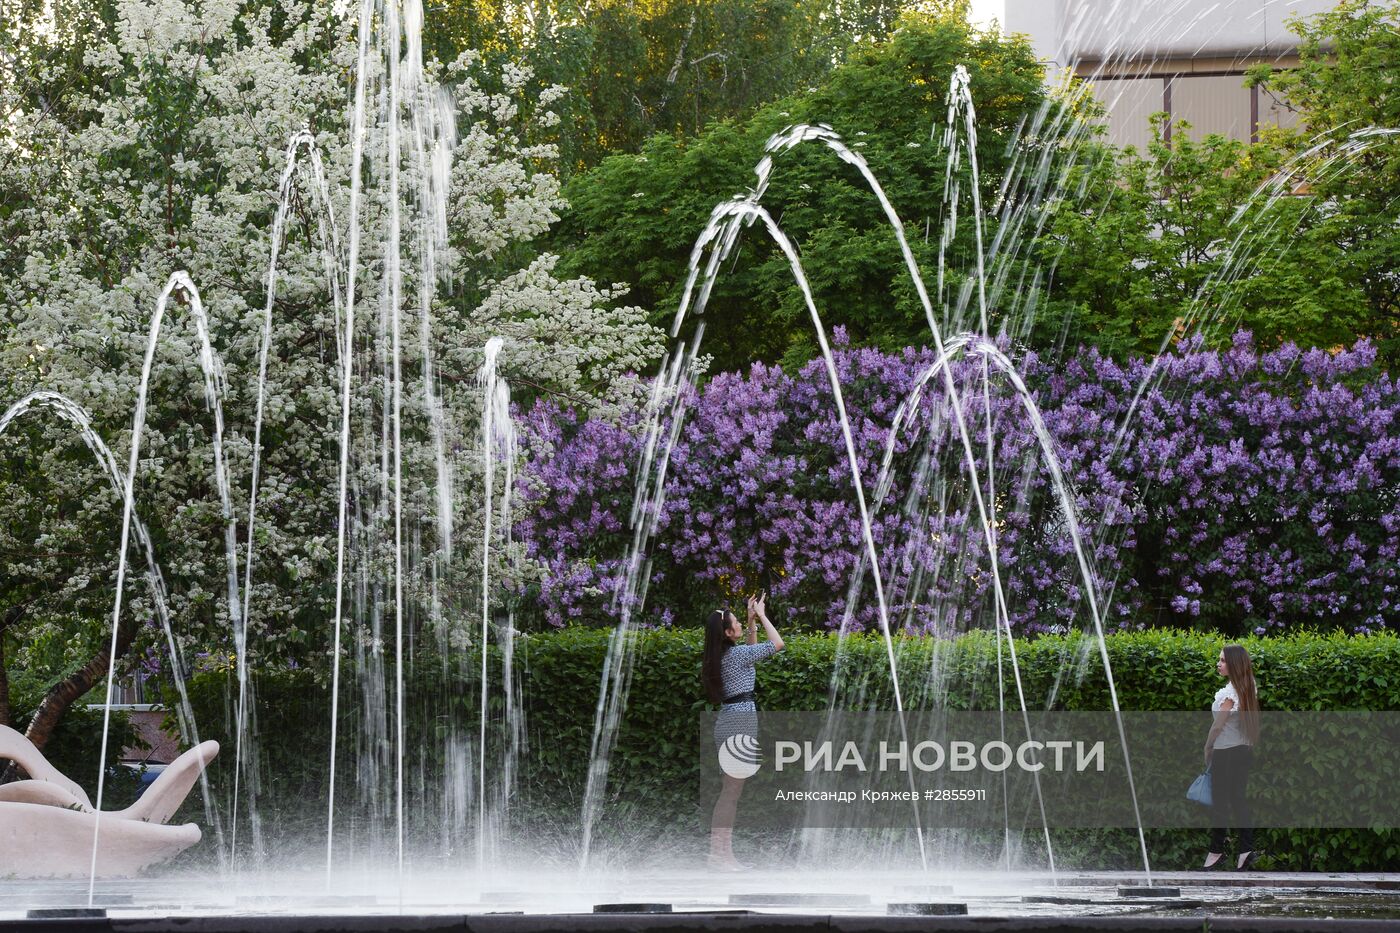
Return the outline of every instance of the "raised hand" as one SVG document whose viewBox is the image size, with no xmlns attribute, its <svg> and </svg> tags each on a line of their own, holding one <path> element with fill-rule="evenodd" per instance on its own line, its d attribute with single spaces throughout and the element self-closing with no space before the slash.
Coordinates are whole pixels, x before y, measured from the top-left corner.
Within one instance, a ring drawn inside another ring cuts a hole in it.
<svg viewBox="0 0 1400 933">
<path fill-rule="evenodd" d="M 757 614 L 758 619 L 762 622 L 769 642 L 778 650 L 782 650 L 784 644 L 781 636 L 766 616 L 766 591 L 761 593 L 752 601 L 753 609 Z"/>
</svg>

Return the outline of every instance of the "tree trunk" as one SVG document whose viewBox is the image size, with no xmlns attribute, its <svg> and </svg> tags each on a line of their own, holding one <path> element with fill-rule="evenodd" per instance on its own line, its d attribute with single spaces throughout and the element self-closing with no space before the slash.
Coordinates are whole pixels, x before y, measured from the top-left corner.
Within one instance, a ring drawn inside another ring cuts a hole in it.
<svg viewBox="0 0 1400 933">
<path fill-rule="evenodd" d="M 0 616 L 0 724 L 13 728 L 13 715 L 11 707 L 7 672 L 4 655 L 4 638 L 6 629 L 15 624 L 23 617 L 24 611 L 22 607 L 16 607 Z M 0 784 L 6 784 L 18 779 L 22 772 L 13 761 L 4 761 L 0 766 Z"/>
<path fill-rule="evenodd" d="M 4 634 L 3 627 L 0 627 L 0 725 L 13 727 L 9 689 L 4 652 Z"/>
<path fill-rule="evenodd" d="M 84 665 L 71 675 L 50 688 L 37 707 L 25 733 L 26 737 L 39 749 L 43 749 L 63 715 L 71 705 L 95 686 L 108 671 L 110 645 L 104 647 Z M 134 623 L 125 623 L 118 628 L 116 654 L 118 660 L 123 657 L 133 642 L 136 630 Z"/>
<path fill-rule="evenodd" d="M 666 87 L 661 99 L 656 108 L 656 113 L 660 116 L 665 109 L 685 61 L 687 49 L 697 23 L 697 12 L 692 8 L 686 32 L 679 47 L 674 61 L 666 80 Z"/>
</svg>

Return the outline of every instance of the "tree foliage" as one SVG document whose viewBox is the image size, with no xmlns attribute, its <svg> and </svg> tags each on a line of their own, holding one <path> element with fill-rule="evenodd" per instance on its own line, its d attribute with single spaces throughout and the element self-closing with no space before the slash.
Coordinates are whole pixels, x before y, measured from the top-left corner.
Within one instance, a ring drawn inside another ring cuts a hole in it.
<svg viewBox="0 0 1400 933">
<path fill-rule="evenodd" d="M 1160 114 L 1146 152 L 1125 151 L 1113 165 L 1088 164 L 1077 181 L 1099 197 L 1057 212 L 1044 248 L 1059 258 L 1052 295 L 1060 313 L 1047 315 L 1040 332 L 1042 343 L 1061 325 L 1071 342 L 1092 343 L 1112 352 L 1154 352 L 1165 341 L 1196 331 L 1221 344 L 1237 326 L 1249 328 L 1264 347 L 1286 342 L 1337 349 L 1365 337 L 1388 365 L 1400 362 L 1400 242 L 1395 221 L 1400 217 L 1400 101 L 1388 78 L 1400 64 L 1400 15 L 1393 4 L 1348 0 L 1323 13 L 1290 21 L 1301 40 L 1298 65 L 1283 69 L 1258 65 L 1245 79 L 1297 114 L 1296 129 L 1265 128 L 1262 141 L 1250 144 L 1198 133 L 1178 119 L 1168 135 Z"/>
<path fill-rule="evenodd" d="M 1362 295 L 1364 316 L 1355 334 L 1374 339 L 1386 359 L 1400 361 L 1400 180 L 1400 98 L 1392 78 L 1400 64 L 1400 7 L 1371 0 L 1344 0 L 1328 11 L 1309 18 L 1294 17 L 1290 26 L 1302 37 L 1297 68 L 1274 71 L 1266 66 L 1255 69 L 1251 78 L 1283 99 L 1299 115 L 1300 129 L 1278 134 L 1277 144 L 1309 153 L 1296 172 L 1299 191 L 1316 204 L 1317 219 L 1307 236 L 1325 265 L 1307 264 L 1324 270 Z"/>
<path fill-rule="evenodd" d="M 1168 341 L 1199 334 L 1214 346 L 1227 347 L 1236 328 L 1249 329 L 1260 344 L 1341 347 L 1365 337 L 1388 364 L 1396 358 L 1396 205 L 1400 200 L 1396 99 L 1384 77 L 1398 67 L 1394 7 L 1353 1 L 1295 26 L 1303 37 L 1299 68 L 1275 73 L 1262 68 L 1250 77 L 1297 110 L 1307 130 L 1270 132 L 1257 144 L 1202 134 L 1178 118 L 1168 133 L 1161 114 L 1145 151 L 1113 149 L 1094 128 L 1101 115 L 1082 84 L 1048 90 L 1039 64 L 1019 41 L 978 33 L 956 14 L 908 15 L 889 39 L 864 44 L 816 88 L 760 108 L 750 119 L 715 123 L 696 139 L 657 133 L 634 155 L 616 155 L 568 184 L 573 210 L 554 234 L 572 269 L 630 283 L 656 323 L 668 322 L 679 298 L 684 258 L 713 205 L 753 185 L 752 171 L 770 134 L 795 122 L 829 123 L 868 160 L 911 234 L 924 279 L 937 292 L 939 238 L 955 207 L 959 220 L 942 269 L 944 328 L 976 323 L 976 297 L 967 290 L 977 266 L 966 149 L 958 166 L 959 198 L 945 198 L 947 93 L 954 66 L 967 66 L 976 109 L 988 309 L 993 328 L 1048 354 L 1090 344 L 1116 356 L 1156 352 Z M 798 246 L 824 319 L 847 326 L 855 343 L 893 349 L 927 340 L 928 329 L 887 224 L 854 172 L 823 153 L 802 151 L 781 155 L 766 203 Z M 815 351 L 806 311 L 783 258 L 755 228 L 722 276 L 707 313 L 706 345 L 721 370 L 741 369 L 753 360 L 798 365 Z"/>
<path fill-rule="evenodd" d="M 184 269 L 201 292 L 219 365 L 227 465 L 244 550 L 263 312 L 280 182 L 294 135 L 309 128 L 326 171 L 324 193 L 303 161 L 290 186 L 287 239 L 279 254 L 264 424 L 249 649 L 254 658 L 324 659 L 333 607 L 336 548 L 340 331 L 326 270 L 327 242 L 341 276 L 352 150 L 349 109 L 357 67 L 356 23 L 320 3 L 292 0 L 263 3 L 120 0 L 111 30 L 75 38 L 86 72 L 55 106 L 38 106 L 40 69 L 5 86 L 10 115 L 0 126 L 4 210 L 0 214 L 0 388 L 5 406 L 34 389 L 54 390 L 78 402 L 124 466 L 142 361 L 157 295 L 171 273 Z M 552 148 L 537 141 L 557 92 L 522 105 L 530 75 L 518 67 L 490 79 L 499 92 L 485 91 L 478 60 L 469 55 L 431 72 L 459 126 L 444 206 L 449 237 L 435 270 L 446 283 L 428 321 L 417 311 L 416 253 L 408 246 L 401 315 L 407 340 L 404 490 L 410 530 L 423 552 L 435 552 L 436 477 L 417 335 L 424 324 L 447 417 L 448 457 L 461 495 L 450 501 L 464 559 L 479 536 L 478 370 L 488 336 L 507 338 L 502 369 L 522 382 L 522 397 L 554 392 L 586 406 L 605 406 L 622 377 L 655 357 L 656 336 L 612 288 L 554 274 L 556 257 L 520 246 L 544 233 L 562 208 Z M 0 439 L 0 608 L 8 664 L 47 670 L 55 681 L 80 671 L 79 696 L 104 674 L 120 528 L 119 496 L 71 426 L 41 412 L 25 416 Z M 231 643 L 220 499 L 214 484 L 213 438 L 189 296 L 177 292 L 157 345 L 136 486 L 136 511 L 147 525 L 170 592 L 174 628 L 189 650 L 227 652 Z M 390 296 L 383 250 L 392 201 L 379 168 L 366 171 L 356 328 L 350 344 L 357 355 L 350 513 L 362 538 L 360 565 L 367 577 L 382 575 L 386 560 L 373 543 L 393 540 L 379 494 L 388 399 Z M 141 548 L 132 547 L 129 600 L 121 622 L 138 656 L 159 642 Z M 428 598 L 427 568 L 419 563 L 406 597 L 420 625 Z M 448 569 L 439 599 L 466 599 L 467 572 Z M 365 153 L 385 165 L 386 129 L 372 123 Z M 401 207 L 408 230 L 419 215 L 406 193 Z M 383 81 L 383 61 L 370 56 L 368 82 Z"/>
<path fill-rule="evenodd" d="M 1032 116 L 1054 124 L 1058 107 L 1048 100 L 1041 67 L 1026 42 L 976 31 L 959 14 L 908 15 L 889 41 L 863 44 L 818 88 L 765 105 L 749 120 L 718 122 L 694 140 L 661 133 L 648 140 L 638 155 L 616 155 L 569 184 L 565 192 L 572 206 L 553 239 L 571 269 L 631 284 L 634 299 L 651 310 L 654 323 L 669 323 L 679 299 L 690 249 L 714 206 L 754 184 L 753 170 L 770 135 L 794 123 L 828 123 L 867 161 L 909 230 L 916 256 L 931 286 L 936 270 L 947 159 L 941 143 L 951 75 L 959 63 L 969 68 L 976 107 L 983 202 L 994 204 L 1000 178 L 1013 162 L 1035 161 L 1037 142 L 1018 132 Z M 846 327 L 853 341 L 891 349 L 923 343 L 929 333 L 926 317 L 902 264 L 897 242 L 876 198 L 856 171 L 819 146 L 807 146 L 780 157 L 765 204 L 797 245 L 826 325 Z M 757 227 L 745 235 L 740 252 L 724 271 L 706 311 L 705 351 L 714 354 L 716 369 L 735 370 L 754 360 L 800 363 L 814 352 L 812 328 L 797 286 L 782 255 Z M 951 293 L 957 294 L 967 270 L 975 266 L 972 225 L 964 222 L 948 255 Z M 965 192 L 970 188 L 970 165 L 965 159 L 958 171 Z"/>
<path fill-rule="evenodd" d="M 572 92 L 560 108 L 562 123 L 558 138 L 566 165 L 590 166 L 611 153 L 636 151 L 651 134 L 698 135 L 712 121 L 746 115 L 759 105 L 818 83 L 842 57 L 851 42 L 887 35 L 902 4 L 886 0 L 800 2 L 796 0 L 544 0 L 523 4 L 452 1 L 438 6 L 427 25 L 425 41 L 446 61 L 468 49 L 481 51 L 493 63 L 512 61 L 529 65 L 542 85 L 563 84 Z"/>
<path fill-rule="evenodd" d="M 1093 194 L 1077 202 L 1066 199 L 1052 208 L 1044 237 L 1033 245 L 1040 261 L 1055 266 L 1047 303 L 1034 323 L 1033 341 L 1038 347 L 1092 345 L 1114 355 L 1156 353 L 1168 341 L 1199 334 L 1215 345 L 1227 345 L 1237 327 L 1251 331 L 1262 346 L 1275 347 L 1289 340 L 1303 346 L 1341 347 L 1373 332 L 1364 294 L 1343 274 L 1343 249 L 1310 233 L 1321 217 L 1315 200 L 1279 192 L 1277 181 L 1289 156 L 1270 142 L 1249 144 L 1214 135 L 1199 136 L 1186 121 L 1175 120 L 1168 138 L 1162 114 L 1157 116 L 1146 152 L 1128 149 L 1112 161 L 1086 161 L 1072 170 L 1072 182 Z"/>
</svg>

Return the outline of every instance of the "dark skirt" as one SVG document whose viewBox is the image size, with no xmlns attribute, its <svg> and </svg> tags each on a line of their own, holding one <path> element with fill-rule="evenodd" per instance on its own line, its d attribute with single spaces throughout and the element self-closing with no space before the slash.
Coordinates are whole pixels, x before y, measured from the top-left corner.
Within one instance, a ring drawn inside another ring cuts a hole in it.
<svg viewBox="0 0 1400 933">
<path fill-rule="evenodd" d="M 752 701 L 745 701 L 737 703 L 722 705 L 714 726 L 714 740 L 717 749 L 729 738 L 736 735 L 746 735 L 758 739 L 758 722 L 756 704 Z"/>
</svg>

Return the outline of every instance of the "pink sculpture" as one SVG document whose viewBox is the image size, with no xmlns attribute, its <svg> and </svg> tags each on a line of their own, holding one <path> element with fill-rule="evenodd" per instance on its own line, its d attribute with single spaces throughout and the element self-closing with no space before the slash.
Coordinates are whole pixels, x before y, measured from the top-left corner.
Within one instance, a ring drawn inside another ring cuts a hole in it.
<svg viewBox="0 0 1400 933">
<path fill-rule="evenodd" d="M 219 753 L 219 743 L 209 740 L 187 751 L 171 764 L 129 809 L 98 814 L 82 788 L 59 772 L 25 736 L 9 727 L 0 726 L 0 759 L 13 759 L 31 779 L 0 785 L 0 877 L 48 878 L 87 877 L 91 867 L 95 823 L 98 830 L 96 873 L 98 877 L 128 877 L 153 864 L 166 860 L 198 842 L 202 835 L 196 824 L 166 825 L 209 762 Z"/>
</svg>

